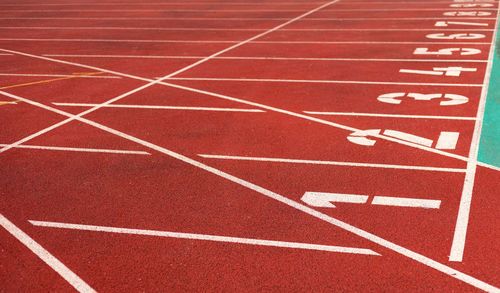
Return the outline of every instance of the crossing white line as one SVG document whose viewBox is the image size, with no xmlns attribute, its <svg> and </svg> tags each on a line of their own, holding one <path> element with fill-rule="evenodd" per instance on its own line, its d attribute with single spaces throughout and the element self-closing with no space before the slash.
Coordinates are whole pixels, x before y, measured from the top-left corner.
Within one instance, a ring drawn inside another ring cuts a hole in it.
<svg viewBox="0 0 500 293">
<path fill-rule="evenodd" d="M 447 116 L 443 116 L 421 115 L 410 115 L 388 114 L 367 113 L 341 112 L 330 112 L 304 111 L 304 113 L 315 115 L 339 116 L 356 116 L 376 117 L 399 118 L 424 119 L 437 119 L 460 120 L 476 120 L 476 118 L 474 117 Z"/>
<path fill-rule="evenodd" d="M 248 82 L 269 82 L 292 83 L 305 83 L 346 84 L 375 84 L 394 85 L 398 85 L 435 86 L 465 87 L 482 87 L 482 84 L 462 84 L 458 83 L 454 84 L 450 83 L 423 83 L 401 82 L 370 81 L 360 81 L 338 80 L 306 80 L 284 79 L 266 79 L 244 78 L 192 78 L 186 77 L 182 78 L 178 77 L 173 77 L 169 80 L 181 80 L 198 81 L 225 81 Z"/>
<path fill-rule="evenodd" d="M 61 151 L 84 152 L 100 153 L 123 154 L 147 155 L 150 155 L 150 153 L 142 151 L 121 150 L 105 149 L 85 148 L 63 147 L 48 146 L 28 145 L 18 145 L 13 148 L 29 149 L 48 150 Z M 4 147 L 9 144 L 0 144 L 0 147 Z"/>
<path fill-rule="evenodd" d="M 76 224 L 56 222 L 29 220 L 30 223 L 36 226 L 43 227 L 68 229 L 86 231 L 102 232 L 124 234 L 151 236 L 183 239 L 211 241 L 251 245 L 276 247 L 287 248 L 312 250 L 332 252 L 343 253 L 369 255 L 379 256 L 381 255 L 369 249 L 348 247 L 315 244 L 292 242 L 246 238 L 212 235 L 176 232 L 152 230 L 123 228 L 115 227 Z"/>
<path fill-rule="evenodd" d="M 175 110 L 182 110 L 205 111 L 210 111 L 231 112 L 266 112 L 260 109 L 252 109 L 230 108 L 203 107 L 192 107 L 170 106 L 148 105 L 137 105 L 115 104 L 104 105 L 103 108 L 119 108 L 142 109 L 152 109 Z M 89 107 L 93 107 L 98 106 L 101 104 L 79 103 L 55 103 L 51 103 L 59 106 L 66 106 Z"/>
<path fill-rule="evenodd" d="M 292 57 L 263 57 L 241 56 L 218 56 L 211 59 L 232 60 L 273 60 L 318 61 L 359 61 L 404 62 L 461 62 L 482 63 L 486 63 L 488 60 L 471 60 L 463 59 L 465 60 L 445 59 L 398 59 L 376 58 L 336 58 Z M 181 55 L 177 56 L 167 55 L 113 55 L 91 54 L 42 54 L 42 56 L 55 57 L 64 57 L 87 58 L 120 58 L 143 59 L 201 59 L 207 56 L 185 56 Z"/>
<path fill-rule="evenodd" d="M 199 156 L 204 158 L 213 159 L 234 160 L 251 161 L 268 162 L 287 163 L 302 164 L 327 165 L 357 167 L 383 168 L 392 169 L 420 170 L 421 171 L 432 171 L 445 172 L 464 173 L 466 169 L 437 167 L 417 166 L 400 165 L 388 164 L 364 163 L 337 161 L 309 160 L 299 159 L 272 158 L 266 157 L 233 156 L 223 155 L 197 154 Z"/>
<path fill-rule="evenodd" d="M 42 260 L 79 292 L 86 293 L 92 293 L 96 291 L 60 261 L 27 234 L 17 227 L 4 216 L 0 213 L 0 225 Z"/>
</svg>

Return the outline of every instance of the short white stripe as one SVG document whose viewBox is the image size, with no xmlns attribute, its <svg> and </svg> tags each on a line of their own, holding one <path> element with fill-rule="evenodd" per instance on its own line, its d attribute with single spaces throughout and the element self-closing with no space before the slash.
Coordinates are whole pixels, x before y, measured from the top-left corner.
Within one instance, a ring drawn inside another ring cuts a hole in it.
<svg viewBox="0 0 500 293">
<path fill-rule="evenodd" d="M 237 156 L 216 155 L 202 154 L 197 155 L 204 158 L 215 159 L 238 160 L 267 162 L 290 163 L 306 164 L 327 165 L 345 166 L 356 167 L 370 167 L 377 168 L 398 169 L 417 170 L 428 171 L 451 172 L 456 172 L 458 173 L 465 172 L 465 169 L 449 168 L 436 167 L 414 166 L 400 165 L 386 164 L 364 163 L 329 161 L 313 160 L 293 159 L 275 158 L 259 157 Z"/>
<path fill-rule="evenodd" d="M 0 225 L 35 254 L 43 261 L 62 277 L 78 291 L 88 293 L 97 292 L 92 288 L 84 281 L 49 252 L 28 235 L 21 230 L 1 214 L 0 215 Z"/>
<path fill-rule="evenodd" d="M 153 230 L 135 229 L 111 227 L 90 225 L 86 225 L 65 223 L 29 220 L 29 222 L 36 226 L 77 230 L 101 232 L 151 236 L 175 238 L 195 240 L 200 240 L 233 243 L 252 245 L 277 247 L 301 249 L 324 251 L 333 252 L 372 255 L 381 255 L 369 249 L 346 247 L 314 244 L 291 242 L 268 240 L 234 237 L 211 235 L 163 231 Z"/>
<path fill-rule="evenodd" d="M 71 77 L 86 78 L 90 78 L 111 79 L 120 79 L 123 77 L 117 76 L 106 76 L 78 75 L 74 75 L 54 74 L 25 74 L 5 73 L 0 73 L 0 76 L 10 76 L 31 77 Z"/>
<path fill-rule="evenodd" d="M 448 116 L 441 116 L 419 115 L 406 115 L 388 114 L 366 113 L 357 113 L 335 112 L 322 112 L 308 111 L 304 111 L 304 113 L 316 115 L 321 115 L 344 116 L 358 116 L 377 117 L 400 118 L 433 119 L 438 119 L 461 120 L 475 120 L 475 117 L 470 117 Z"/>
<path fill-rule="evenodd" d="M 45 146 L 29 145 L 18 145 L 12 147 L 16 148 L 31 149 L 48 150 L 63 151 L 86 152 L 104 153 L 121 154 L 127 154 L 146 155 L 150 155 L 150 153 L 142 151 L 117 150 L 107 149 L 80 148 L 64 147 Z M 8 145 L 9 144 L 0 144 L 0 147 L 4 147 Z"/>
<path fill-rule="evenodd" d="M 391 197 L 379 196 L 375 196 L 371 203 L 374 205 L 385 205 L 389 206 L 412 207 L 417 207 L 426 208 L 439 209 L 442 200 L 433 200 L 423 199 L 407 198 Z"/>
<path fill-rule="evenodd" d="M 166 106 L 144 105 L 135 105 L 113 104 L 109 104 L 102 107 L 113 108 L 121 108 L 144 109 L 154 109 L 177 110 L 211 111 L 232 112 L 266 112 L 259 109 L 250 109 L 228 108 L 201 107 L 192 107 L 170 106 Z M 63 106 L 75 106 L 90 107 L 94 107 L 102 104 L 73 103 L 53 103 L 54 105 Z"/>
<path fill-rule="evenodd" d="M 458 86 L 469 87 L 482 87 L 482 84 L 466 84 L 434 83 L 421 83 L 399 82 L 368 81 L 360 81 L 338 80 L 301 80 L 279 79 L 262 79 L 240 78 L 180 78 L 174 77 L 168 79 L 172 80 L 176 80 L 211 81 L 227 81 L 250 82 L 275 82 L 298 83 L 322 83 L 345 84 L 374 84 L 397 85 L 413 85 L 422 86 L 426 85 L 431 86 L 449 86 L 454 87 Z"/>
</svg>

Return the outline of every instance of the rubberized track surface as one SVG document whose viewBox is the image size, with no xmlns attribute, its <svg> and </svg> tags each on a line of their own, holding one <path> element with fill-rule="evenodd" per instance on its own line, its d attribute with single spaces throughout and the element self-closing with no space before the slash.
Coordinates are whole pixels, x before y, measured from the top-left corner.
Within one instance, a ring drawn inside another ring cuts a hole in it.
<svg viewBox="0 0 500 293">
<path fill-rule="evenodd" d="M 6 292 L 94 292 L 175 291 L 283 292 L 500 292 L 499 198 L 500 168 L 493 161 L 478 161 L 483 116 L 496 77 L 491 75 L 497 27 L 498 1 L 335 0 L 330 2 L 280 1 L 115 1 L 50 1 L 1 1 L 0 32 L 0 225 L 0 289 Z M 488 144 L 489 155 L 499 152 Z"/>
</svg>

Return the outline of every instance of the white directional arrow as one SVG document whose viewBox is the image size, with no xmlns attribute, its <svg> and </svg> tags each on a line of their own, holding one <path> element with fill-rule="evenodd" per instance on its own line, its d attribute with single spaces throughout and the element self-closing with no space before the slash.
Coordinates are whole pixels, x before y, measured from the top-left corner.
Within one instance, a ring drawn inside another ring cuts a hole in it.
<svg viewBox="0 0 500 293">
<path fill-rule="evenodd" d="M 303 201 L 309 205 L 317 207 L 325 207 L 336 208 L 331 202 L 356 203 L 364 203 L 368 200 L 368 196 L 364 195 L 345 194 L 335 193 L 310 192 L 309 192 L 305 192 L 305 193 L 301 199 Z"/>
<path fill-rule="evenodd" d="M 301 200 L 311 206 L 320 207 L 333 208 L 337 207 L 331 203 L 333 202 L 337 202 L 359 204 L 364 204 L 368 201 L 369 195 L 344 194 L 338 193 L 310 192 L 305 192 Z M 431 209 L 440 209 L 441 200 L 436 200 L 412 198 L 378 196 L 374 196 L 371 204 L 376 205 L 420 208 Z"/>
</svg>

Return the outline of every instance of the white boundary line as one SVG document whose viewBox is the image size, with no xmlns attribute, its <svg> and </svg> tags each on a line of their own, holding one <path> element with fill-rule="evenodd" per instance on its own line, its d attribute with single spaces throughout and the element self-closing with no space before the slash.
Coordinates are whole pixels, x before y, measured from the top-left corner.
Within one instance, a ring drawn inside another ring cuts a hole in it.
<svg viewBox="0 0 500 293">
<path fill-rule="evenodd" d="M 355 132 L 361 130 L 359 129 L 306 115 L 249 101 L 211 92 L 171 83 L 166 82 L 158 82 L 158 84 L 189 91 L 218 98 L 256 107 L 295 117 L 307 120 L 345 130 Z M 152 79 L 144 78 L 128 74 L 82 64 L 46 57 L 10 50 L 0 48 L 0 51 L 12 53 L 20 55 L 54 62 L 64 64 L 72 65 L 109 73 L 138 80 L 149 81 L 153 81 Z M 468 161 L 468 158 L 463 156 L 435 149 L 430 148 L 409 142 L 378 134 L 374 134 L 371 136 L 390 141 L 428 151 L 434 153 L 464 161 Z M 4 92 L 0 92 L 1 93 L 10 97 L 17 97 L 17 96 Z M 492 166 L 481 162 L 481 165 L 490 168 Z M 28 137 L 20 141 L 21 143 L 32 138 Z M 111 103 L 120 98 L 118 97 L 107 102 Z M 54 125 L 50 126 L 55 128 L 59 126 Z M 35 137 L 41 134 L 33 134 Z M 50 131 L 50 129 L 42 130 L 43 131 Z M 59 123 L 67 123 L 63 121 Z M 1 148 L 0 153 L 3 151 Z"/>
<path fill-rule="evenodd" d="M 254 20 L 258 21 L 271 20 L 280 21 L 287 20 L 290 18 L 280 17 L 226 17 L 222 17 L 218 18 L 214 17 L 182 17 L 184 18 L 176 17 L 0 17 L 0 20 L 122 20 L 133 21 L 156 20 L 166 20 L 187 21 L 191 20 L 214 21 L 250 21 Z M 400 21 L 409 20 L 424 20 L 457 19 L 457 17 L 452 17 L 440 16 L 438 17 L 429 17 L 397 18 L 383 18 L 379 17 L 371 18 L 347 18 L 343 17 L 317 18 L 307 18 L 303 21 L 334 21 L 357 20 L 371 20 L 375 21 L 378 20 L 382 21 L 391 20 L 396 20 Z M 460 19 L 492 20 L 494 18 L 476 17 L 469 17 L 471 18 L 460 17 Z"/>
<path fill-rule="evenodd" d="M 191 81 L 224 81 L 247 82 L 269 82 L 292 83 L 313 83 L 336 84 L 373 84 L 396 85 L 405 85 L 428 86 L 440 86 L 463 87 L 482 87 L 482 84 L 465 84 L 455 83 L 457 84 L 449 83 L 423 83 L 401 82 L 368 81 L 361 81 L 339 80 L 306 80 L 284 79 L 265 79 L 243 78 L 202 78 L 178 77 L 173 77 L 168 80 Z"/>
<path fill-rule="evenodd" d="M 82 148 L 66 147 L 43 146 L 33 145 L 18 145 L 14 148 L 29 149 L 47 150 L 62 151 L 85 152 L 100 153 L 123 154 L 147 155 L 150 155 L 150 153 L 142 151 L 119 150 L 105 149 Z M 8 146 L 8 144 L 0 144 L 0 147 Z"/>
<path fill-rule="evenodd" d="M 104 27 L 90 27 L 86 26 L 80 27 L 65 27 L 31 26 L 1 26 L 0 29 L 10 29 L 55 30 L 134 30 L 173 31 L 264 31 L 268 29 L 236 28 L 205 28 L 207 27 L 200 28 L 192 27 L 188 28 L 164 27 L 110 27 L 112 26 Z M 279 32 L 292 32 L 296 31 L 300 32 L 309 31 L 313 32 L 316 31 L 494 31 L 494 29 L 440 29 L 423 29 L 401 28 L 371 28 L 359 29 L 355 28 L 349 29 L 350 28 L 343 29 L 339 28 L 337 29 L 333 28 L 303 29 L 298 28 L 296 29 L 280 29 Z"/>
<path fill-rule="evenodd" d="M 476 120 L 476 117 L 471 117 L 449 116 L 442 116 L 420 115 L 412 115 L 390 114 L 364 113 L 344 112 L 329 112 L 307 111 L 303 111 L 304 113 L 314 115 L 338 116 L 352 116 L 359 117 L 357 116 L 374 117 L 400 118 L 424 119 L 437 119 L 460 120 L 472 120 L 472 121 Z"/>
<path fill-rule="evenodd" d="M 75 77 L 75 75 L 55 74 L 28 74 L 4 73 L 0 73 L 0 76 L 7 76 L 34 77 Z M 77 77 L 82 78 L 88 78 L 109 79 L 120 79 L 123 77 L 117 76 L 102 76 L 82 75 L 77 75 Z"/>
<path fill-rule="evenodd" d="M 110 10 L 102 9 L 59 9 L 61 10 L 53 9 L 43 9 L 39 10 L 27 9 L 12 9 L 8 10 L 5 10 L 4 13 L 17 12 L 39 12 L 43 13 L 48 12 L 89 12 L 105 12 L 109 13 L 130 12 L 170 12 L 174 13 L 181 12 L 197 12 L 208 13 L 231 12 L 240 12 L 244 13 L 249 12 L 276 12 L 276 10 L 269 9 L 267 10 L 245 9 L 218 9 L 214 10 L 192 9 L 130 9 L 108 9 Z M 349 12 L 372 11 L 451 11 L 462 10 L 462 8 L 445 7 L 447 8 L 395 8 L 379 9 L 375 8 L 359 9 L 323 9 L 322 12 Z M 303 9 L 280 9 L 279 12 L 303 12 Z M 492 10 L 496 8 L 479 8 L 481 10 Z M 474 10 L 479 10 L 476 7 Z"/>
<path fill-rule="evenodd" d="M 266 157 L 233 156 L 223 155 L 197 154 L 199 156 L 204 158 L 213 159 L 236 160 L 250 161 L 269 162 L 286 163 L 303 164 L 326 165 L 358 167 L 382 168 L 391 169 L 403 169 L 410 170 L 431 171 L 444 172 L 465 173 L 466 169 L 435 167 L 419 166 L 397 165 L 389 164 L 367 163 L 342 162 L 334 161 L 309 160 L 299 159 L 272 158 Z"/>
<path fill-rule="evenodd" d="M 317 211 L 302 204 L 279 194 L 215 168 L 209 166 L 185 156 L 162 147 L 143 140 L 95 122 L 39 103 L 22 97 L 16 98 L 28 103 L 68 117 L 72 120 L 77 120 L 100 129 L 147 147 L 201 169 L 266 196 L 333 225 L 386 248 L 407 257 L 441 272 L 449 276 L 462 281 L 483 290 L 496 293 L 500 293 L 500 289 L 464 273 L 463 273 L 403 247 L 363 230 L 344 222 Z M 0 91 L 3 95 L 12 96 L 11 94 Z"/>
<path fill-rule="evenodd" d="M 177 110 L 200 111 L 237 112 L 266 112 L 260 109 L 253 109 L 231 108 L 204 107 L 195 107 L 173 106 L 146 105 L 138 105 L 116 104 L 109 104 L 102 107 L 105 108 L 119 108 L 142 109 L 148 109 L 171 110 Z M 101 104 L 79 103 L 55 103 L 55 102 L 51 103 L 58 106 L 91 107 L 99 106 Z"/>
<path fill-rule="evenodd" d="M 396 45 L 403 44 L 441 44 L 452 45 L 456 44 L 475 45 L 475 44 L 484 45 L 490 43 L 478 42 L 441 42 L 429 41 L 415 42 L 393 41 L 252 41 L 216 40 L 172 40 L 160 39 L 156 40 L 138 39 L 69 39 L 65 38 L 59 39 L 24 38 L 0 38 L 0 41 L 27 41 L 50 42 L 111 42 L 126 43 L 130 42 L 135 43 L 195 43 L 210 44 L 214 43 L 231 44 L 239 45 L 241 42 L 257 44 L 392 44 Z"/>
<path fill-rule="evenodd" d="M 312 57 L 311 58 L 303 57 L 263 57 L 241 56 L 218 56 L 211 59 L 232 60 L 283 60 L 306 61 L 358 61 L 403 62 L 461 62 L 482 63 L 486 63 L 488 60 L 478 60 L 434 59 L 406 59 L 362 58 L 324 58 L 320 57 L 316 58 Z M 157 55 L 103 55 L 81 54 L 42 54 L 42 56 L 53 57 L 64 57 L 87 58 L 128 58 L 135 59 L 133 58 L 142 59 L 201 59 L 207 56 L 182 56 L 184 55 L 173 56 L 165 55 L 161 56 Z"/>
<path fill-rule="evenodd" d="M 1 214 L 0 215 L 0 225 L 5 228 L 8 232 L 24 245 L 57 273 L 79 292 L 92 293 L 90 292 L 97 292 L 91 287 L 77 275 L 67 267 L 60 261 L 23 231 L 16 226 Z"/>
<path fill-rule="evenodd" d="M 176 232 L 152 230 L 123 228 L 104 226 L 88 225 L 67 223 L 29 220 L 32 225 L 40 227 L 58 228 L 67 229 L 87 231 L 102 232 L 150 236 L 163 237 L 196 240 L 210 241 L 241 244 L 263 246 L 312 250 L 332 252 L 379 256 L 381 255 L 369 249 L 349 247 L 303 243 L 282 241 L 257 239 L 225 236 Z"/>
<path fill-rule="evenodd" d="M 471 205 L 476 171 L 478 163 L 477 159 L 479 147 L 479 142 L 481 134 L 487 95 L 492 67 L 493 59 L 495 52 L 495 45 L 498 25 L 498 21 L 500 9 L 497 12 L 496 28 L 492 38 L 486 72 L 483 83 L 483 86 L 479 103 L 473 135 L 470 148 L 463 189 L 461 196 L 460 204 L 451 248 L 450 252 L 449 261 L 460 262 L 462 261 L 464 252 Z"/>
</svg>

